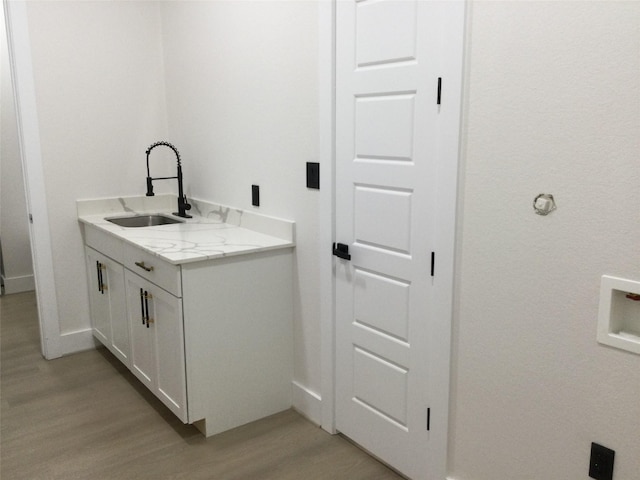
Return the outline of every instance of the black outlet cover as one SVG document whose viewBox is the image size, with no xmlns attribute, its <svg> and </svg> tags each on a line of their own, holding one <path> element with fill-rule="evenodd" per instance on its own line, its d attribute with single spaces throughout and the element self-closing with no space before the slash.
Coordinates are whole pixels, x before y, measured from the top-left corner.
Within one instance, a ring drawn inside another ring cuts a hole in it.
<svg viewBox="0 0 640 480">
<path fill-rule="evenodd" d="M 255 206 L 259 206 L 260 204 L 260 197 L 259 186 L 257 185 L 252 185 L 252 205 Z"/>
<path fill-rule="evenodd" d="M 613 480 L 613 474 L 615 451 L 601 445 L 592 442 L 591 447 L 591 454 L 590 461 L 589 476 L 597 480 Z"/>
<path fill-rule="evenodd" d="M 307 162 L 307 188 L 316 189 L 320 188 L 319 163 L 311 162 Z"/>
</svg>

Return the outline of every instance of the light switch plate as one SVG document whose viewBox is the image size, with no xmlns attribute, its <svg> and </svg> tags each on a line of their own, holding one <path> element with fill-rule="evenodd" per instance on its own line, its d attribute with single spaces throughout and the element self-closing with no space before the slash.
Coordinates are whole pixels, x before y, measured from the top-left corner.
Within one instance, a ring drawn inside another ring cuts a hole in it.
<svg viewBox="0 0 640 480">
<path fill-rule="evenodd" d="M 260 197 L 259 186 L 257 185 L 252 185 L 252 205 L 255 206 L 260 206 Z"/>
<path fill-rule="evenodd" d="M 307 162 L 307 188 L 314 189 L 319 189 L 320 187 L 319 167 L 319 163 L 311 162 Z"/>
<path fill-rule="evenodd" d="M 612 480 L 613 478 L 614 461 L 615 457 L 615 451 L 601 445 L 592 442 L 591 448 L 591 452 L 589 474 L 590 477 L 597 480 Z"/>
</svg>

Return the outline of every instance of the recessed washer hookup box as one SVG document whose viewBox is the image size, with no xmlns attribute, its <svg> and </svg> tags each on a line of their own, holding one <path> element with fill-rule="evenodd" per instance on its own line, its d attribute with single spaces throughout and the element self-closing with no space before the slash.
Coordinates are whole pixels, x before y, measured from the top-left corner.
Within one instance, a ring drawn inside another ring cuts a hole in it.
<svg viewBox="0 0 640 480">
<path fill-rule="evenodd" d="M 640 282 L 611 276 L 603 275 L 601 279 L 601 284 L 597 339 L 599 343 L 635 353 L 640 355 Z"/>
</svg>

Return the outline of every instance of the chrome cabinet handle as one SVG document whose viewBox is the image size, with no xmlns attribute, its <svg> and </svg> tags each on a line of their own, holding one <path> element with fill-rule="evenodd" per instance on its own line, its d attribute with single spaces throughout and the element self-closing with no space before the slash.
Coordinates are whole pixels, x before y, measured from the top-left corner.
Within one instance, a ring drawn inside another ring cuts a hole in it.
<svg viewBox="0 0 640 480">
<path fill-rule="evenodd" d="M 153 297 L 153 296 L 146 291 L 144 292 L 145 312 L 145 317 L 146 327 L 149 328 L 150 319 L 149 316 L 149 310 L 148 299 Z"/>
<path fill-rule="evenodd" d="M 135 265 L 143 269 L 148 272 L 150 272 L 154 270 L 154 267 L 152 266 L 146 266 L 144 262 L 144 261 L 140 262 L 135 262 Z"/>
</svg>

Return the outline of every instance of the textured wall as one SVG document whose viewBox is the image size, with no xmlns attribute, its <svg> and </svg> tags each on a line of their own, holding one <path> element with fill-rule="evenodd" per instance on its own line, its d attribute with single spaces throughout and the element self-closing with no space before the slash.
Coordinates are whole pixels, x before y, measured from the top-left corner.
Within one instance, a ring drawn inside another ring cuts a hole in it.
<svg viewBox="0 0 640 480">
<path fill-rule="evenodd" d="M 615 479 L 635 479 L 640 471 L 640 356 L 596 344 L 596 332 L 600 275 L 609 274 L 640 280 L 640 2 L 474 2 L 470 9 L 464 145 L 464 171 L 456 317 L 454 329 L 454 365 L 450 451 L 450 474 L 457 480 L 575 479 L 587 477 L 591 440 L 616 450 Z M 553 193 L 559 209 L 547 217 L 535 215 L 531 205 L 534 197 L 541 192 Z"/>
<path fill-rule="evenodd" d="M 166 112 L 164 106 L 164 85 L 158 5 L 154 2 L 137 2 L 33 1 L 27 3 L 33 67 L 51 236 L 60 324 L 62 334 L 89 328 L 89 310 L 86 292 L 86 273 L 82 259 L 84 254 L 75 205 L 75 199 L 138 194 L 145 193 L 145 149 L 154 141 L 166 136 Z M 168 185 L 155 190 L 160 194 Z"/>
<path fill-rule="evenodd" d="M 589 443 L 595 440 L 616 450 L 616 479 L 634 479 L 640 469 L 640 397 L 639 356 L 597 345 L 595 338 L 600 275 L 609 274 L 640 280 L 640 161 L 640 43 L 638 2 L 484 2 L 471 3 L 465 118 L 456 317 L 454 324 L 453 388 L 450 445 L 450 473 L 458 480 L 587 478 Z M 28 2 L 32 44 L 62 331 L 88 327 L 88 309 L 83 291 L 82 247 L 75 215 L 75 198 L 142 193 L 144 151 L 149 143 L 169 133 L 184 155 L 187 193 L 249 209 L 250 183 L 261 184 L 263 205 L 260 212 L 295 219 L 299 225 L 297 299 L 296 378 L 311 389 L 320 389 L 317 254 L 317 196 L 304 188 L 304 162 L 317 160 L 315 8 L 312 2 L 277 2 L 273 10 L 247 10 L 249 3 L 216 2 L 209 10 L 196 1 L 180 12 L 163 2 L 164 31 L 154 2 Z M 542 192 L 555 194 L 559 209 L 547 217 L 535 216 L 530 205 L 535 195 Z M 165 73 L 169 124 L 163 109 Z M 201 18 L 189 8 L 203 8 Z"/>
<path fill-rule="evenodd" d="M 251 209 L 251 184 L 260 185 L 260 213 L 295 220 L 296 226 L 294 303 L 295 311 L 295 380 L 317 393 L 320 389 L 320 341 L 319 250 L 328 247 L 319 245 L 319 191 L 306 189 L 306 161 L 318 161 L 317 50 L 317 4 L 312 2 L 248 1 L 219 1 L 215 2 L 163 2 L 163 40 L 165 56 L 168 118 L 171 138 L 182 148 L 188 194 L 245 209 Z"/>
<path fill-rule="evenodd" d="M 176 144 L 183 158 L 186 194 L 243 208 L 250 208 L 251 183 L 261 185 L 261 213 L 292 219 L 297 221 L 296 302 L 296 378 L 315 392 L 320 388 L 320 343 L 318 245 L 318 192 L 305 189 L 305 162 L 318 161 L 317 52 L 317 6 L 315 2 L 28 2 L 30 34 L 51 231 L 61 332 L 67 333 L 88 328 L 89 323 L 85 287 L 82 245 L 75 209 L 75 199 L 144 193 L 144 151 L 151 142 L 164 139 Z M 154 175 L 172 174 L 174 168 L 159 151 L 151 162 Z M 172 181 L 158 184 L 156 192 L 176 190 Z"/>
</svg>

